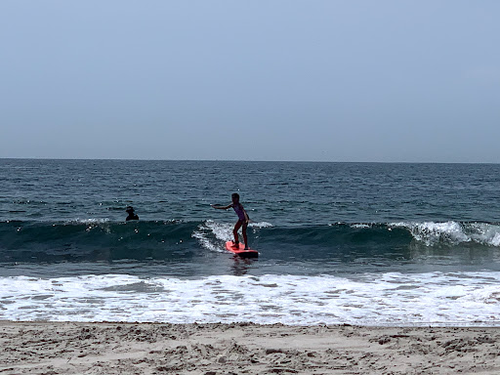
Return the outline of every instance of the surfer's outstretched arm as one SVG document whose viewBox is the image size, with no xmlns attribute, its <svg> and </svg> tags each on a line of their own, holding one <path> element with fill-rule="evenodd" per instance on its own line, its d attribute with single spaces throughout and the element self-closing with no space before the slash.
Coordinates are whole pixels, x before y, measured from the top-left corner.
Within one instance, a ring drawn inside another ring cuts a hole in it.
<svg viewBox="0 0 500 375">
<path fill-rule="evenodd" d="M 216 209 L 224 209 L 224 210 L 228 209 L 232 207 L 232 204 L 226 206 L 222 206 L 217 204 L 215 205 L 213 204 L 210 206 Z"/>
</svg>

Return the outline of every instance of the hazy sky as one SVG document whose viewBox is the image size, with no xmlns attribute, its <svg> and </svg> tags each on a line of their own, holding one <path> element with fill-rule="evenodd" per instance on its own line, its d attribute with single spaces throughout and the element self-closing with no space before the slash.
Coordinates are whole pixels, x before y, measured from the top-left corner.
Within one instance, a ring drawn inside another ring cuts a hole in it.
<svg viewBox="0 0 500 375">
<path fill-rule="evenodd" d="M 43 1 L 1 0 L 0 11 L 0 157 L 276 160 L 346 161 L 500 162 L 500 1 L 378 0 L 326 0 L 130 1 L 124 0 L 88 1 Z"/>
</svg>

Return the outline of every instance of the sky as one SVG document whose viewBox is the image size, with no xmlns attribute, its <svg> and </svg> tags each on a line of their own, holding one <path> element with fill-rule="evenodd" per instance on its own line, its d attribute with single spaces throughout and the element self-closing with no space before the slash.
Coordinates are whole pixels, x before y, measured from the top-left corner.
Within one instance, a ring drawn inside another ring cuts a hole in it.
<svg viewBox="0 0 500 375">
<path fill-rule="evenodd" d="M 39 158 L 316 161 L 349 162 L 470 162 L 500 163 L 500 0 L 391 0 L 264 0 L 133 1 L 127 0 L 44 1 L 2 0 L 0 6 L 0 158 Z"/>
</svg>

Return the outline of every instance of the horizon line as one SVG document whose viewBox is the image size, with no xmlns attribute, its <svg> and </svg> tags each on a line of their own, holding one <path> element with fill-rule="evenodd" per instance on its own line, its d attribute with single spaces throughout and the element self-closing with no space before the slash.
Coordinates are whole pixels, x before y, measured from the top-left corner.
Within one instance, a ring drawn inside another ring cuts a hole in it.
<svg viewBox="0 0 500 375">
<path fill-rule="evenodd" d="M 72 158 L 62 157 L 0 157 L 0 160 L 34 160 L 57 161 L 140 161 L 154 161 L 177 162 L 243 162 L 250 163 L 254 162 L 271 163 L 311 163 L 364 164 L 500 164 L 500 162 L 458 161 L 338 161 L 316 160 L 253 160 L 231 159 L 152 159 L 146 158 L 142 159 L 128 158 L 82 158 L 76 157 Z"/>
</svg>

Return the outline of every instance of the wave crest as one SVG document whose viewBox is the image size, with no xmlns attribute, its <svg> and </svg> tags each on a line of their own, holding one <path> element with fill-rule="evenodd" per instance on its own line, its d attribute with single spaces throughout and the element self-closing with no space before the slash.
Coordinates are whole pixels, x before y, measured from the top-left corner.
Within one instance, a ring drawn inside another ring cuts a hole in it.
<svg viewBox="0 0 500 375">
<path fill-rule="evenodd" d="M 169 261 L 194 258 L 204 251 L 224 253 L 224 241 L 232 239 L 233 224 L 210 220 L 201 222 L 161 221 L 115 222 L 104 220 L 77 220 L 69 222 L 40 222 L 16 221 L 0 222 L 0 262 L 61 262 L 129 260 L 143 261 L 152 260 Z M 248 230 L 250 245 L 269 257 L 282 260 L 297 259 L 321 259 L 327 261 L 334 258 L 349 261 L 356 258 L 377 257 L 411 257 L 411 251 L 415 246 L 431 249 L 436 248 L 477 247 L 500 247 L 500 225 L 496 223 L 466 222 L 447 221 L 443 222 L 361 223 L 336 223 L 327 225 L 274 226 L 269 223 L 252 223 Z"/>
<path fill-rule="evenodd" d="M 409 231 L 414 239 L 428 246 L 445 245 L 457 245 L 465 243 L 476 243 L 482 245 L 495 247 L 500 246 L 500 225 L 494 223 L 464 222 L 449 221 L 447 222 L 430 222 L 396 223 L 390 224 L 391 227 L 398 228 L 403 228 Z"/>
</svg>

